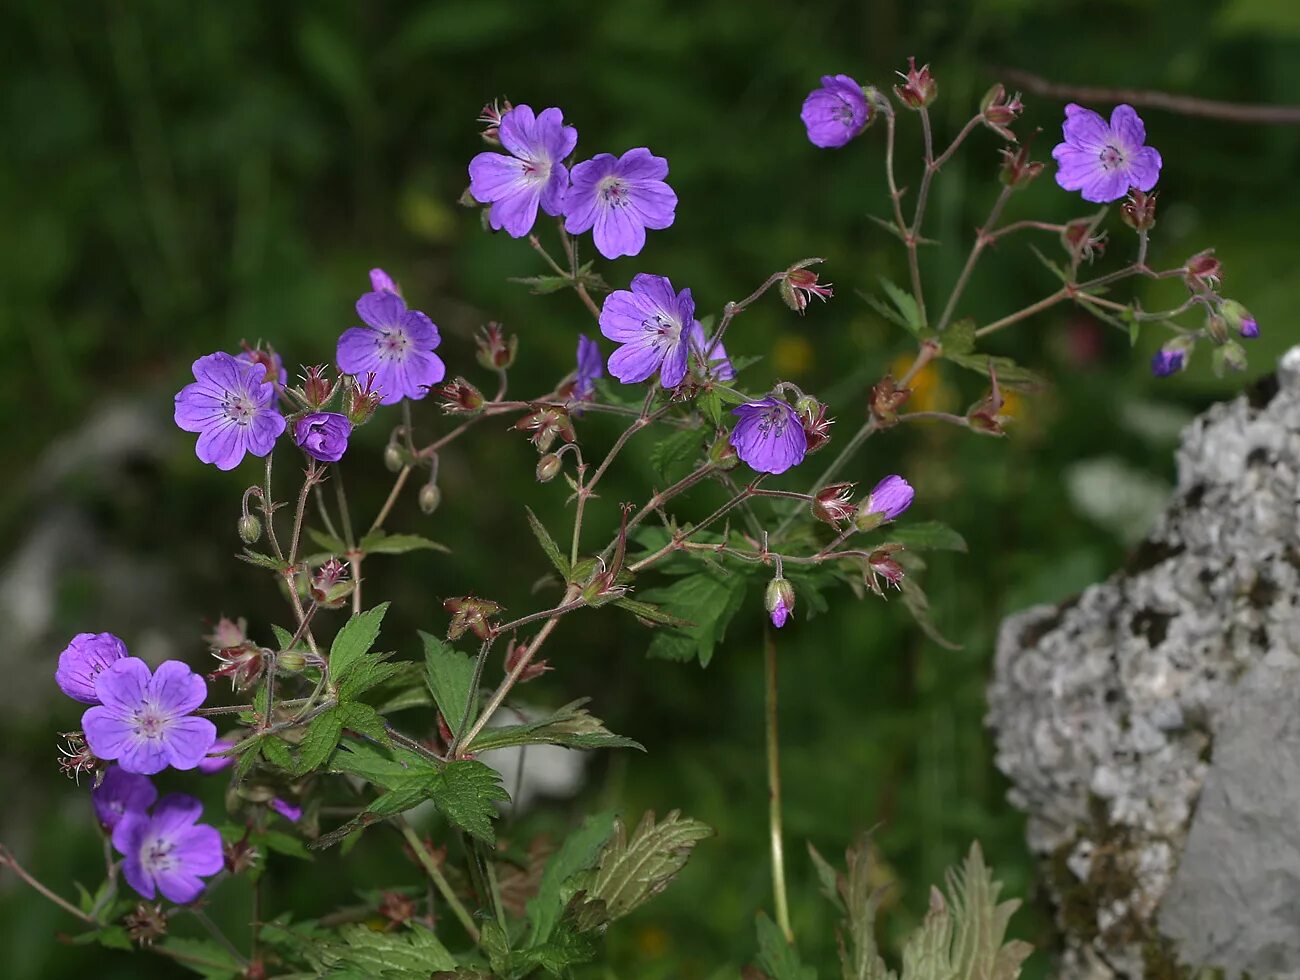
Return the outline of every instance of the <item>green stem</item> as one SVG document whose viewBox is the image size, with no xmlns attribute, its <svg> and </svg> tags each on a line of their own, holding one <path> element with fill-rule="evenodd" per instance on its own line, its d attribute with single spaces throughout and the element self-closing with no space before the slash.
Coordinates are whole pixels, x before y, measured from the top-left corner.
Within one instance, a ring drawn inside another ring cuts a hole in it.
<svg viewBox="0 0 1300 980">
<path fill-rule="evenodd" d="M 446 879 L 416 833 L 404 819 L 398 816 L 398 822 L 402 835 L 439 892 L 474 943 L 478 945 L 480 941 L 480 932 L 469 913 L 454 893 Z"/>
<path fill-rule="evenodd" d="M 766 711 L 765 715 L 767 768 L 769 803 L 769 826 L 775 911 L 777 924 L 789 945 L 795 942 L 790 920 L 785 877 L 782 829 L 780 768 L 779 758 L 777 667 L 775 640 L 770 627 L 764 627 L 764 648 Z"/>
</svg>

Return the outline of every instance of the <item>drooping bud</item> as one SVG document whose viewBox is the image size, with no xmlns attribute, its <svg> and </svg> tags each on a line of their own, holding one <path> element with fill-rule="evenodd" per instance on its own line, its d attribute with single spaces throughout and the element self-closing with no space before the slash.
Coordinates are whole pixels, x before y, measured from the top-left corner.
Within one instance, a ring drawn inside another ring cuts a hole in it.
<svg viewBox="0 0 1300 980">
<path fill-rule="evenodd" d="M 452 381 L 432 387 L 431 391 L 440 407 L 449 414 L 473 414 L 481 410 L 486 400 L 480 391 L 463 377 L 456 377 Z"/>
<path fill-rule="evenodd" d="M 1186 368 L 1187 357 L 1195 342 L 1188 337 L 1177 337 L 1165 343 L 1162 347 L 1153 357 L 1151 363 L 1152 374 L 1156 377 L 1166 377 L 1174 374 Z"/>
<path fill-rule="evenodd" d="M 391 441 L 386 447 L 383 454 L 383 460 L 386 469 L 395 473 L 400 471 L 405 464 L 404 456 L 400 447 Z"/>
<path fill-rule="evenodd" d="M 508 644 L 505 660 L 505 669 L 508 674 L 513 672 L 521 661 L 529 646 L 526 642 Z M 544 659 L 539 661 L 531 661 L 521 672 L 517 680 L 520 683 L 532 680 L 553 669 Z"/>
<path fill-rule="evenodd" d="M 480 134 L 483 140 L 490 145 L 500 145 L 499 134 L 499 127 L 502 116 L 511 110 L 512 106 L 508 99 L 499 102 L 495 100 L 482 108 L 477 121 L 484 127 Z"/>
<path fill-rule="evenodd" d="M 576 437 L 569 413 L 563 406 L 544 406 L 538 408 L 521 418 L 514 426 L 515 430 L 531 432 L 530 441 L 542 452 L 547 452 L 558 435 L 565 443 L 572 443 Z"/>
<path fill-rule="evenodd" d="M 426 516 L 434 513 L 440 504 L 442 496 L 439 486 L 435 483 L 430 482 L 422 486 L 417 496 L 417 502 L 420 509 Z"/>
<path fill-rule="evenodd" d="M 1248 339 L 1256 339 L 1259 335 L 1258 323 L 1245 307 L 1237 301 L 1229 299 L 1222 302 L 1218 311 L 1229 327 L 1243 338 Z"/>
<path fill-rule="evenodd" d="M 1207 335 L 1215 344 L 1222 345 L 1229 340 L 1228 323 L 1224 317 L 1213 311 L 1207 311 L 1205 331 Z"/>
<path fill-rule="evenodd" d="M 810 507 L 814 517 L 837 528 L 854 516 L 855 509 L 852 499 L 855 483 L 846 482 L 828 485 L 816 493 Z"/>
<path fill-rule="evenodd" d="M 810 396 L 804 396 L 796 402 L 795 409 L 805 434 L 808 454 L 816 452 L 828 442 L 830 429 L 835 420 L 826 418 L 827 406 Z"/>
<path fill-rule="evenodd" d="M 492 627 L 488 618 L 502 611 L 503 607 L 493 601 L 466 596 L 449 598 L 443 602 L 444 609 L 452 614 L 448 629 L 447 640 L 457 640 L 467 632 L 472 632 L 480 639 L 486 639 L 492 634 Z"/>
<path fill-rule="evenodd" d="M 548 453 L 539 458 L 536 469 L 536 477 L 539 482 L 544 483 L 551 482 L 562 470 L 562 460 L 557 454 Z"/>
<path fill-rule="evenodd" d="M 142 901 L 137 903 L 136 907 L 124 916 L 122 922 L 129 939 L 142 947 L 151 946 L 157 940 L 167 935 L 168 929 L 168 919 L 163 910 L 162 902 L 152 904 Z"/>
<path fill-rule="evenodd" d="M 227 842 L 223 848 L 223 860 L 226 871 L 232 875 L 238 875 L 248 871 L 255 867 L 261 856 L 257 847 L 245 837 L 239 840 Z"/>
<path fill-rule="evenodd" d="M 1128 197 L 1121 206 L 1121 217 L 1125 224 L 1139 232 L 1149 230 L 1155 226 L 1156 221 L 1155 217 L 1158 192 L 1154 191 L 1147 192 L 1131 189 Z"/>
<path fill-rule="evenodd" d="M 908 399 L 912 393 L 911 388 L 899 387 L 891 373 L 886 375 L 871 389 L 869 401 L 870 412 L 879 427 L 890 427 L 898 422 L 898 410 Z"/>
<path fill-rule="evenodd" d="M 793 587 L 787 579 L 777 576 L 770 581 L 765 594 L 765 607 L 770 616 L 772 624 L 777 628 L 782 628 L 792 613 L 795 605 L 795 593 Z"/>
<path fill-rule="evenodd" d="M 1244 348 L 1236 340 L 1229 340 L 1214 351 L 1212 358 L 1212 368 L 1217 377 L 1221 377 L 1227 372 L 1239 373 L 1246 370 L 1248 366 L 1248 359 Z"/>
<path fill-rule="evenodd" d="M 911 109 L 920 109 L 932 103 L 937 95 L 937 84 L 930 71 L 928 64 L 917 70 L 915 63 L 915 57 L 908 57 L 908 72 L 896 72 L 905 82 L 900 86 L 896 85 L 893 90 L 896 97 Z"/>
<path fill-rule="evenodd" d="M 894 520 L 909 508 L 913 500 L 915 491 L 907 481 L 898 475 L 890 475 L 879 482 L 857 508 L 854 521 L 858 531 L 868 531 Z"/>
<path fill-rule="evenodd" d="M 888 544 L 872 552 L 868 557 L 864 577 L 867 585 L 878 595 L 883 595 L 885 588 L 892 586 L 901 590 L 901 583 L 904 577 L 904 568 L 891 556 L 897 551 L 902 549 L 900 544 Z M 880 579 L 884 579 L 884 588 L 881 584 Z"/>
<path fill-rule="evenodd" d="M 485 368 L 492 371 L 505 370 L 513 365 L 517 353 L 518 339 L 514 334 L 506 338 L 500 325 L 491 321 L 479 330 L 475 337 L 477 362 Z"/>
<path fill-rule="evenodd" d="M 827 283 L 823 284 L 818 281 L 818 274 L 809 268 L 791 268 L 780 281 L 778 288 L 781 297 L 788 307 L 803 316 L 811 298 L 815 296 L 824 302 L 833 295 L 833 284 Z"/>
<path fill-rule="evenodd" d="M 309 591 L 310 597 L 316 604 L 325 608 L 338 608 L 344 604 L 355 588 L 355 582 L 350 579 L 348 565 L 336 557 L 332 556 L 321 565 L 312 576 Z"/>
<path fill-rule="evenodd" d="M 1008 141 L 1016 141 L 1016 135 L 1007 127 L 1018 118 L 1024 108 L 1018 92 L 1009 98 L 1005 88 L 1001 83 L 996 83 L 985 95 L 980 104 L 982 122 L 989 128 Z"/>
<path fill-rule="evenodd" d="M 353 426 L 360 426 L 370 419 L 380 404 L 383 394 L 375 388 L 376 374 L 370 371 L 363 379 L 351 377 L 344 396 L 345 414 Z"/>
<path fill-rule="evenodd" d="M 1183 268 L 1184 280 L 1190 290 L 1194 293 L 1216 292 L 1221 284 L 1222 275 L 1220 262 L 1214 254 L 1213 248 L 1196 254 L 1187 260 Z"/>
<path fill-rule="evenodd" d="M 238 535 L 241 541 L 250 545 L 256 543 L 262 537 L 262 526 L 258 518 L 251 514 L 244 514 L 237 522 Z"/>
</svg>

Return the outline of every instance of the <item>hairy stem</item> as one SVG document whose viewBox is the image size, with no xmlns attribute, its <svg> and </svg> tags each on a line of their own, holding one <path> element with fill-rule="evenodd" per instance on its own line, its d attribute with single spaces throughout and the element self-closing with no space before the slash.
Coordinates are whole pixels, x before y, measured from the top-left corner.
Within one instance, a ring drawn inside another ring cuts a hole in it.
<svg viewBox="0 0 1300 980">
<path fill-rule="evenodd" d="M 769 827 L 775 912 L 777 924 L 789 945 L 795 942 L 790 920 L 785 877 L 782 828 L 778 717 L 777 653 L 771 627 L 764 627 L 764 654 L 766 707 L 765 718 L 767 772 L 769 803 Z"/>
</svg>

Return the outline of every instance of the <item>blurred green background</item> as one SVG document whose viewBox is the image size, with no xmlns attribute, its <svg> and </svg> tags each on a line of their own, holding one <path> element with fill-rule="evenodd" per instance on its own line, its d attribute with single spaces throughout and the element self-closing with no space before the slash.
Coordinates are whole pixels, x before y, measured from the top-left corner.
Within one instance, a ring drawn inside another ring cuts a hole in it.
<svg viewBox="0 0 1300 980">
<path fill-rule="evenodd" d="M 1300 8 L 1288 0 L 884 0 L 868 3 L 460 0 L 440 3 L 77 3 L 13 0 L 1 11 L 0 336 L 4 336 L 0 586 L 3 671 L 0 835 L 39 877 L 66 894 L 101 867 L 87 795 L 55 771 L 55 732 L 77 727 L 78 712 L 51 684 L 55 656 L 75 631 L 113 630 L 147 660 L 177 655 L 206 670 L 205 619 L 243 614 L 263 641 L 285 611 L 258 571 L 233 560 L 239 494 L 257 467 L 223 475 L 193 458 L 193 438 L 171 427 L 171 400 L 196 356 L 264 338 L 291 366 L 328 360 L 373 264 L 386 267 L 441 328 L 448 370 L 489 385 L 473 361 L 472 331 L 492 318 L 521 337 L 513 392 L 543 391 L 571 366 L 577 331 L 595 329 L 572 294 L 535 297 L 505 279 L 542 271 L 525 244 L 482 232 L 476 213 L 458 208 L 482 104 L 495 98 L 561 107 L 579 131 L 578 157 L 645 144 L 669 159 L 679 215 L 637 258 L 596 265 L 614 286 L 648 270 L 693 288 L 701 312 L 716 310 L 793 260 L 820 254 L 837 296 L 800 319 L 770 296 L 734 324 L 727 346 L 766 358 L 749 371 L 753 387 L 780 376 L 827 397 L 845 435 L 863 419 L 865 388 L 912 348 L 856 296 L 883 275 L 904 280 L 900 249 L 865 215 L 886 213 L 879 128 L 839 152 L 818 151 L 803 138 L 799 104 L 824 72 L 885 85 L 910 53 L 932 65 L 941 87 L 935 126 L 950 137 L 1004 65 L 1079 84 L 1143 87 L 1254 103 L 1300 103 Z M 1157 384 L 1145 369 L 1157 336 L 1138 343 L 1065 308 L 997 337 L 994 347 L 1048 374 L 1051 388 L 1015 402 L 1016 430 L 1002 442 L 916 425 L 873 440 L 851 473 L 863 482 L 901 471 L 919 488 L 916 516 L 946 521 L 967 537 L 971 553 L 935 558 L 925 580 L 939 625 L 965 648 L 949 653 L 926 641 L 897 602 L 857 601 L 843 591 L 827 615 L 800 619 L 780 635 L 787 842 L 795 929 L 807 956 L 832 973 L 835 936 L 803 843 L 836 857 L 856 833 L 874 826 L 883 861 L 899 883 L 882 928 L 892 941 L 924 911 L 926 887 L 978 837 L 1011 894 L 1027 900 L 1014 929 L 1040 947 L 1028 975 L 1048 976 L 1053 932 L 983 724 L 984 694 L 999 617 L 1033 602 L 1058 600 L 1118 568 L 1170 483 L 1176 431 L 1190 413 L 1237 390 L 1241 380 L 1215 381 L 1203 355 L 1185 375 Z M 645 660 L 646 631 L 607 612 L 565 624 L 548 650 L 556 670 L 526 692 L 540 706 L 588 694 L 611 729 L 644 742 L 650 752 L 591 758 L 581 794 L 523 815 L 508 833 L 521 840 L 597 805 L 684 810 L 718 828 L 668 893 L 608 933 L 609 963 L 589 976 L 730 977 L 754 955 L 753 912 L 770 906 L 762 745 L 761 610 L 755 600 L 709 668 Z M 1225 265 L 1225 291 L 1253 309 L 1265 336 L 1250 346 L 1252 375 L 1265 373 L 1291 339 L 1300 132 L 1144 112 L 1149 139 L 1165 156 L 1152 261 L 1167 265 L 1214 245 Z M 527 536 L 522 503 L 562 528 L 564 487 L 534 484 L 532 447 L 493 422 L 442 457 L 442 509 L 425 518 L 407 493 L 388 525 L 445 541 L 456 553 L 369 562 L 368 594 L 394 598 L 385 642 L 415 656 L 415 628 L 441 629 L 443 596 L 487 593 L 521 614 L 550 600 L 530 592 L 546 564 Z M 168 961 L 55 943 L 75 922 L 0 875 L 0 945 L 7 978 L 179 976 Z M 420 880 L 389 835 L 371 834 L 345 861 L 271 859 L 269 910 L 321 914 L 361 889 Z M 924 253 L 932 306 L 960 267 L 971 232 L 996 197 L 997 138 L 981 129 L 938 180 L 926 232 L 945 244 Z M 1048 294 L 1054 283 L 1017 238 L 985 258 L 961 311 L 986 322 Z M 395 411 L 359 434 L 345 469 L 358 513 L 373 515 L 392 480 L 378 459 Z M 618 500 L 641 499 L 651 478 L 646 441 L 617 467 L 593 513 L 597 527 L 612 528 Z M 1089 210 L 1053 184 L 1049 171 L 1006 214 L 1058 221 Z M 924 401 L 960 411 L 980 394 L 979 378 L 945 369 L 925 379 Z M 1046 160 L 1061 116 L 1061 102 L 1031 97 L 1019 133 L 1043 127 L 1036 154 Z M 238 884 L 216 898 L 214 914 L 242 944 L 248 897 Z M 915 185 L 916 120 L 901 119 L 900 180 Z M 1115 220 L 1105 269 L 1132 253 L 1132 234 Z M 423 437 L 450 428 L 431 406 L 415 406 Z M 583 439 L 606 446 L 617 430 L 591 417 Z M 172 773 L 163 785 L 193 791 L 197 777 Z M 687 509 L 711 509 L 717 491 L 703 490 Z M 202 794 L 219 809 L 220 779 Z M 1176 293 L 1143 295 L 1152 308 Z"/>
</svg>

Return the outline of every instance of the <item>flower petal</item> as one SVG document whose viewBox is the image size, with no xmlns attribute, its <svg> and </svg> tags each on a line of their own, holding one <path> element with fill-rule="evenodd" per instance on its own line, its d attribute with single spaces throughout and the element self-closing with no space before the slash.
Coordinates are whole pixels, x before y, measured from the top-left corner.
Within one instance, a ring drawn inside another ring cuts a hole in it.
<svg viewBox="0 0 1300 980">
<path fill-rule="evenodd" d="M 336 351 L 336 364 L 343 373 L 361 375 L 375 370 L 379 360 L 379 333 L 375 330 L 364 327 L 354 327 L 345 330 L 339 339 Z"/>
<path fill-rule="evenodd" d="M 364 323 L 376 328 L 393 328 L 400 324 L 402 316 L 406 311 L 406 305 L 400 296 L 388 291 L 372 291 L 364 294 L 357 300 L 356 307 L 357 313 Z"/>
</svg>

